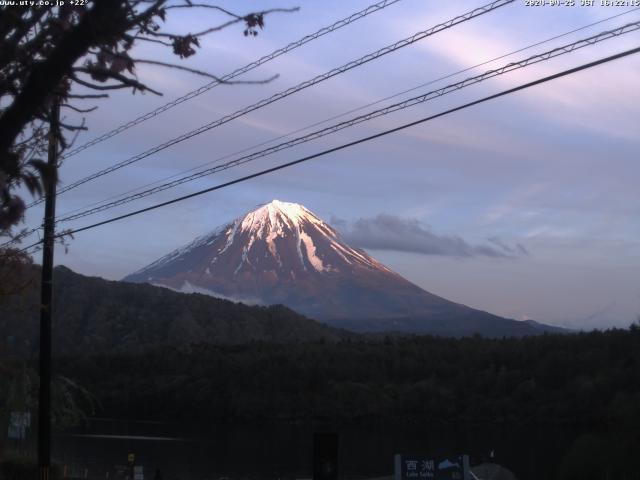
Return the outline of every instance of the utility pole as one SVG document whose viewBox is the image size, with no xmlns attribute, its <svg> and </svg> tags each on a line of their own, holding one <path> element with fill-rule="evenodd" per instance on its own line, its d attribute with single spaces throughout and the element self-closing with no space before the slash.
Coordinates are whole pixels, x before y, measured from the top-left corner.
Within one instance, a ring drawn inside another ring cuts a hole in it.
<svg viewBox="0 0 640 480">
<path fill-rule="evenodd" d="M 53 279 L 53 262 L 55 242 L 55 223 L 56 183 L 58 163 L 58 141 L 57 136 L 59 129 L 59 98 L 56 94 L 51 109 L 51 116 L 48 140 L 48 159 L 47 163 L 49 174 L 44 178 L 45 196 L 45 210 L 43 222 L 44 235 L 43 242 L 40 316 L 39 387 L 38 420 L 38 450 L 39 480 L 50 480 L 51 420 L 51 335 L 52 313 Z"/>
</svg>

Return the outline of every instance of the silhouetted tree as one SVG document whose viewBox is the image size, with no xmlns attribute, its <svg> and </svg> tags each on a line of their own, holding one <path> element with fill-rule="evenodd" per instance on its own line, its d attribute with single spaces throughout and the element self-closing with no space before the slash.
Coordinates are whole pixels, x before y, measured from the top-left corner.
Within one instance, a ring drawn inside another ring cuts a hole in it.
<svg viewBox="0 0 640 480">
<path fill-rule="evenodd" d="M 85 106 L 84 101 L 107 97 L 109 91 L 124 89 L 161 94 L 135 75 L 136 65 L 144 63 L 185 70 L 197 75 L 216 78 L 210 73 L 148 58 L 137 58 L 132 55 L 134 47 L 141 43 L 150 43 L 169 48 L 180 60 L 194 55 L 202 37 L 236 24 L 242 25 L 244 36 L 255 36 L 264 25 L 266 15 L 273 12 L 289 12 L 297 9 L 274 9 L 240 15 L 207 2 L 152 0 L 88 0 L 84 2 L 65 2 L 60 6 L 5 6 L 0 14 L 0 236 L 7 233 L 23 218 L 25 203 L 16 191 L 22 184 L 34 195 L 42 195 L 44 179 L 55 176 L 55 171 L 49 171 L 44 160 L 53 98 L 58 98 L 63 109 L 84 113 L 94 110 L 95 106 Z M 167 31 L 164 22 L 168 14 L 179 9 L 195 9 L 224 15 L 227 20 L 194 33 Z M 86 128 L 84 120 L 79 124 L 61 123 L 54 133 L 63 150 L 72 143 L 74 134 Z M 83 87 L 79 93 L 76 87 Z"/>
<path fill-rule="evenodd" d="M 31 258 L 23 252 L 17 249 L 9 248 L 0 248 L 0 302 L 3 296 L 16 294 L 28 288 L 33 282 L 33 278 L 28 267 L 32 264 Z"/>
</svg>

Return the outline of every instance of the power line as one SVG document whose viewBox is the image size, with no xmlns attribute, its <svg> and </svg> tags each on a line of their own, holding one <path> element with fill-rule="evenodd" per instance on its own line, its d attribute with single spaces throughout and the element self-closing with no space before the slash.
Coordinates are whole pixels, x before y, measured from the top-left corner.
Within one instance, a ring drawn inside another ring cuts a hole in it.
<svg viewBox="0 0 640 480">
<path fill-rule="evenodd" d="M 71 235 L 134 216 L 204 194 L 287 168 L 313 159 L 375 139 L 436 119 L 461 110 L 526 89 L 603 64 L 640 52 L 640 46 L 625 51 L 535 80 L 482 98 L 415 121 L 404 124 L 384 131 L 307 156 L 214 186 L 164 202 L 76 229 L 57 234 L 57 238 Z M 41 241 L 21 249 L 25 251 L 38 245 Z"/>
<path fill-rule="evenodd" d="M 217 86 L 252 70 L 276 58 L 300 47 L 314 40 L 350 24 L 400 1 L 401 0 L 385 0 L 368 6 L 368 7 L 319 30 L 268 54 L 251 63 L 239 68 L 228 74 L 182 96 L 130 121 L 119 126 L 90 141 L 71 150 L 62 156 L 61 159 L 66 159 L 90 147 L 115 136 L 132 127 L 161 114 L 182 103 L 196 97 Z"/>
<path fill-rule="evenodd" d="M 628 14 L 640 9 L 638 7 L 580 27 L 504 54 L 463 69 L 437 78 L 408 89 L 344 112 L 276 137 L 225 155 L 216 159 L 165 177 L 160 179 L 109 197 L 93 203 L 64 212 L 65 216 L 96 206 L 104 204 L 110 201 L 180 176 L 199 169 L 208 165 L 217 164 L 227 159 L 269 144 L 320 125 L 343 117 L 408 93 L 488 64 L 560 38 Z"/>
<path fill-rule="evenodd" d="M 423 103 L 506 73 L 551 59 L 597 43 L 609 39 L 640 29 L 640 21 L 638 21 L 544 52 L 516 62 L 512 62 L 499 68 L 490 70 L 482 74 L 440 88 L 426 93 L 353 118 L 348 120 L 268 148 L 236 159 L 226 163 L 193 174 L 97 207 L 91 208 L 76 214 L 69 215 L 58 219 L 57 223 L 74 220 L 120 206 L 151 195 L 223 170 L 239 166 L 271 154 L 311 141 L 364 122 Z"/>
<path fill-rule="evenodd" d="M 61 194 L 93 180 L 148 157 L 169 147 L 224 124 L 239 117 L 282 99 L 302 90 L 388 54 L 437 33 L 514 2 L 516 0 L 496 0 L 490 3 L 408 37 L 329 71 L 242 109 L 181 135 L 121 162 L 86 177 L 60 189 L 57 193 Z M 28 208 L 41 202 L 43 200 L 37 200 L 28 206 Z"/>
<path fill-rule="evenodd" d="M 109 200 L 116 199 L 140 190 L 188 173 L 211 164 L 216 164 L 224 160 L 249 151 L 314 127 L 345 116 L 416 90 L 482 66 L 563 37 L 628 14 L 640 10 L 640 7 L 632 9 L 551 37 L 477 64 L 440 77 L 403 91 L 386 97 L 303 127 L 271 139 L 223 156 L 192 168 L 163 178 L 110 197 L 94 203 L 65 212 L 63 218 L 57 221 L 66 221 L 72 214 L 100 205 L 110 205 Z M 2 244 L 0 248 L 17 243 L 41 229 L 40 225 L 22 233 L 15 238 Z M 204 176 L 214 172 L 199 172 Z M 601 35 L 608 33 L 604 31 Z"/>
<path fill-rule="evenodd" d="M 28 237 L 42 229 L 42 226 L 38 226 L 24 231 L 18 234 L 14 237 L 4 243 L 0 244 L 0 248 L 4 248 L 14 244 L 20 243 L 24 239 Z"/>
</svg>

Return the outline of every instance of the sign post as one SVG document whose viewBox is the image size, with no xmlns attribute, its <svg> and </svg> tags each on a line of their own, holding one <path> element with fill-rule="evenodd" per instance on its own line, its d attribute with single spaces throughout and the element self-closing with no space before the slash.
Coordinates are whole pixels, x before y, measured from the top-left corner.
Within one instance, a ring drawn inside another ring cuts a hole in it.
<svg viewBox="0 0 640 480">
<path fill-rule="evenodd" d="M 394 480 L 471 480 L 468 455 L 460 455 L 449 457 L 433 457 L 422 455 L 414 455 L 396 454 L 394 460 L 394 469 L 395 475 Z"/>
<path fill-rule="evenodd" d="M 8 428 L 8 439 L 24 440 L 26 437 L 26 433 L 27 429 L 31 426 L 31 414 L 28 412 L 11 412 L 10 417 Z"/>
</svg>

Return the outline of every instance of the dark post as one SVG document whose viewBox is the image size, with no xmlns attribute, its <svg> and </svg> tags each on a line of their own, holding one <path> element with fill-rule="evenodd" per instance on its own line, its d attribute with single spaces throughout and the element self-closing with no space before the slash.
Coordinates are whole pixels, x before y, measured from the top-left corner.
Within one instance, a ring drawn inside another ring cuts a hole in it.
<svg viewBox="0 0 640 480">
<path fill-rule="evenodd" d="M 45 177 L 45 210 L 43 224 L 44 234 L 43 245 L 40 318 L 39 386 L 38 421 L 38 452 L 39 480 L 50 480 L 51 403 L 51 333 L 52 311 L 53 267 L 55 224 L 56 176 L 58 157 L 58 147 L 57 136 L 59 117 L 59 98 L 53 100 L 49 133 L 48 158 L 49 175 Z"/>
<path fill-rule="evenodd" d="M 313 480 L 338 480 L 338 433 L 315 433 L 313 439 Z"/>
</svg>

